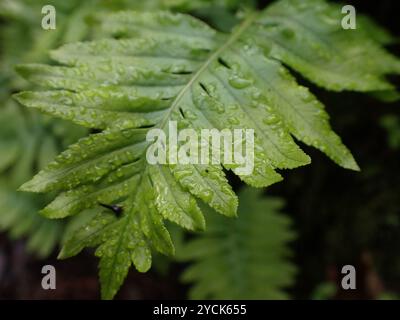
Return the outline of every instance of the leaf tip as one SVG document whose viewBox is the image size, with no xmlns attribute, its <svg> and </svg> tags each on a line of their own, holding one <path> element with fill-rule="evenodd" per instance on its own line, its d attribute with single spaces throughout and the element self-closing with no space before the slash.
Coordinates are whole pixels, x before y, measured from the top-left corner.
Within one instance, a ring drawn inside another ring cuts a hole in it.
<svg viewBox="0 0 400 320">
<path fill-rule="evenodd" d="M 17 190 L 17 191 L 24 192 L 33 192 L 37 193 L 39 192 L 34 186 L 32 182 L 32 180 L 29 181 L 20 186 Z"/>
<path fill-rule="evenodd" d="M 14 66 L 14 70 L 21 76 L 26 79 L 27 78 L 31 75 L 32 71 L 32 69 L 31 65 L 27 64 L 19 64 Z"/>
<path fill-rule="evenodd" d="M 362 171 L 361 170 L 355 159 L 354 160 L 353 156 L 350 156 L 342 163 L 341 164 L 342 167 L 346 169 L 358 172 Z"/>
<path fill-rule="evenodd" d="M 12 97 L 15 100 L 22 105 L 26 105 L 26 101 L 28 100 L 29 96 L 29 92 L 28 92 L 24 91 L 26 92 L 21 92 L 13 94 Z"/>
<path fill-rule="evenodd" d="M 61 250 L 57 256 L 58 261 L 59 260 L 63 260 L 68 258 L 72 256 L 68 254 L 65 248 L 65 246 L 63 246 Z"/>
<path fill-rule="evenodd" d="M 38 176 L 35 176 L 30 180 L 26 182 L 17 189 L 17 191 L 27 192 L 36 193 L 40 193 L 48 191 L 43 189 L 39 186 Z"/>
</svg>

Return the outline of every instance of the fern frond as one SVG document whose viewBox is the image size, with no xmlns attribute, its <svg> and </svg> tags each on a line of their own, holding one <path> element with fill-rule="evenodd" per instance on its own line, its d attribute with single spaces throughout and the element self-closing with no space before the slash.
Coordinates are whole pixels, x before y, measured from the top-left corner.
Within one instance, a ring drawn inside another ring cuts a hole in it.
<svg viewBox="0 0 400 320">
<path fill-rule="evenodd" d="M 86 23 L 94 12 L 107 12 L 128 9 L 141 11 L 158 9 L 186 11 L 200 10 L 204 16 L 210 16 L 209 12 L 216 7 L 234 12 L 242 6 L 254 6 L 254 0 L 149 0 L 144 1 L 132 0 L 88 0 L 84 1 L 78 0 L 1 0 L 0 5 L 0 18 L 4 19 L 0 34 L 1 42 L 5 44 L 2 48 L 0 62 L 3 77 L 7 78 L 6 87 L 24 88 L 25 83 L 21 82 L 19 78 L 15 76 L 13 68 L 15 64 L 35 62 L 48 62 L 48 51 L 57 47 L 62 44 L 90 39 L 92 35 L 91 23 Z M 42 29 L 41 22 L 43 15 L 40 10 L 46 5 L 51 5 L 55 7 L 57 14 L 57 29 L 49 31 Z"/>
<path fill-rule="evenodd" d="M 169 120 L 177 121 L 179 128 L 255 129 L 255 168 L 251 176 L 240 175 L 233 166 L 225 166 L 235 172 L 248 184 L 259 187 L 271 185 L 283 178 L 274 170 L 293 168 L 308 164 L 311 160 L 296 144 L 292 136 L 321 150 L 343 167 L 358 171 L 358 166 L 350 153 L 330 127 L 324 107 L 308 89 L 298 84 L 278 58 L 317 83 L 333 89 L 376 90 L 393 88 L 383 77 L 384 73 L 397 69 L 398 62 L 376 44 L 372 49 L 377 55 L 371 62 L 366 55 L 358 56 L 367 46 L 328 20 L 332 8 L 322 1 L 304 1 L 282 1 L 267 10 L 250 14 L 229 34 L 220 33 L 191 16 L 166 12 L 147 13 L 123 12 L 104 17 L 101 33 L 106 39 L 66 45 L 52 52 L 52 57 L 62 65 L 52 66 L 36 64 L 20 66 L 18 71 L 29 80 L 51 90 L 42 92 L 22 92 L 15 97 L 24 105 L 102 131 L 81 140 L 57 157 L 55 161 L 20 188 L 25 191 L 40 192 L 56 191 L 61 194 L 42 211 L 48 218 L 60 218 L 73 215 L 90 208 L 99 208 L 99 203 L 114 203 L 124 208 L 122 218 L 99 209 L 98 216 L 66 243 L 60 257 L 73 256 L 85 246 L 99 245 L 96 253 L 100 258 L 100 274 L 103 298 L 113 298 L 133 262 L 139 271 L 146 271 L 151 265 L 151 247 L 168 255 L 175 253 L 163 219 L 169 220 L 192 231 L 204 229 L 204 219 L 197 204 L 198 198 L 223 215 L 232 216 L 236 215 L 237 199 L 219 165 L 148 165 L 144 155 L 150 144 L 145 138 L 149 128 L 166 129 Z M 325 41 L 307 31 L 297 32 L 297 24 L 287 26 L 287 19 L 298 20 L 298 13 L 294 8 L 299 9 L 304 23 L 323 23 Z M 345 55 L 357 55 L 358 62 L 351 64 L 338 60 L 336 49 L 346 49 Z M 276 14 L 281 6 L 288 7 L 291 16 L 280 21 Z M 313 17 L 315 3 L 329 10 L 320 12 L 326 18 Z M 360 74 L 358 63 L 362 64 L 363 77 L 355 80 L 353 72 Z M 322 74 L 314 79 L 314 73 L 320 69 Z M 292 52 L 304 51 L 300 58 Z M 332 43 L 334 48 L 326 46 L 326 42 Z"/>
<path fill-rule="evenodd" d="M 288 217 L 280 213 L 284 203 L 281 199 L 269 197 L 263 198 L 260 191 L 246 187 L 239 194 L 239 218 L 227 220 L 210 212 L 207 216 L 208 227 L 205 232 L 186 242 L 176 254 L 179 260 L 191 263 L 183 273 L 182 278 L 184 282 L 193 283 L 193 287 L 189 290 L 189 296 L 193 299 L 284 299 L 288 296 L 283 290 L 293 284 L 295 268 L 289 260 L 291 253 L 287 243 L 294 239 L 294 233 L 291 229 L 291 221 Z"/>
<path fill-rule="evenodd" d="M 266 42 L 270 44 L 271 50 L 270 55 L 288 65 L 316 84 L 334 91 L 350 90 L 361 91 L 391 90 L 395 87 L 387 82 L 383 75 L 389 73 L 400 73 L 400 61 L 384 50 L 376 40 L 378 33 L 381 44 L 389 42 L 390 38 L 374 25 L 363 20 L 356 30 L 343 30 L 341 26 L 342 15 L 340 5 L 329 4 L 324 0 L 288 0 L 277 2 L 268 7 L 264 20 L 267 29 L 262 31 Z M 371 30 L 375 31 L 371 37 L 367 31 Z"/>
<path fill-rule="evenodd" d="M 87 133 L 86 131 L 56 120 L 39 117 L 29 110 L 20 111 L 18 107 L 8 102 L 10 93 L 28 86 L 15 74 L 13 67 L 16 63 L 48 62 L 48 51 L 55 48 L 61 44 L 85 39 L 89 37 L 89 27 L 84 20 L 92 13 L 95 6 L 97 10 L 119 10 L 125 8 L 150 9 L 160 6 L 167 8 L 185 7 L 192 9 L 206 8 L 215 5 L 216 1 L 193 1 L 181 0 L 172 2 L 159 0 L 146 1 L 126 0 L 117 1 L 93 0 L 88 1 L 68 0 L 5 0 L 0 2 L 0 16 L 3 22 L 0 34 L 2 46 L 0 61 L 2 71 L 0 100 L 3 104 L 0 108 L 0 206 L 3 210 L 0 214 L 0 229 L 8 232 L 13 237 L 27 237 L 28 249 L 42 257 L 48 255 L 57 246 L 61 236 L 66 237 L 69 232 L 63 235 L 64 221 L 50 221 L 42 216 L 36 215 L 37 211 L 49 201 L 47 197 L 38 195 L 32 196 L 14 192 L 17 187 L 32 176 L 38 168 L 42 168 L 59 152 L 60 144 L 62 149 Z M 49 4 L 55 6 L 57 13 L 57 29 L 49 32 L 41 28 L 41 7 Z M 238 4 L 235 0 L 230 2 L 229 8 L 234 9 Z"/>
<path fill-rule="evenodd" d="M 0 61 L 2 72 L 2 95 L 0 99 L 0 193 L 0 229 L 7 232 L 13 238 L 26 237 L 27 249 L 31 252 L 41 257 L 47 257 L 59 243 L 64 227 L 64 221 L 51 221 L 37 214 L 38 209 L 44 206 L 51 198 L 41 195 L 29 195 L 16 192 L 16 188 L 23 182 L 30 178 L 39 168 L 43 168 L 61 150 L 81 136 L 87 134 L 86 130 L 62 121 L 39 115 L 33 110 L 20 110 L 19 106 L 9 101 L 9 94 L 28 86 L 14 71 L 12 66 L 16 63 L 29 62 L 34 61 L 45 62 L 49 61 L 47 55 L 49 50 L 68 40 L 67 33 L 76 22 L 71 19 L 64 19 L 66 14 L 82 12 L 77 1 L 65 1 L 55 0 L 50 3 L 46 1 L 15 0 L 11 1 L 4 0 L 0 4 L 0 15 L 2 22 L 0 34 L 2 46 Z M 61 25 L 53 32 L 47 32 L 41 28 L 41 7 L 47 4 L 55 5 L 61 21 L 73 22 Z M 73 40 L 80 40 L 75 31 Z"/>
<path fill-rule="evenodd" d="M 20 111 L 18 106 L 13 102 L 9 102 L 0 112 L 0 156 L 2 160 L 0 164 L 0 230 L 8 231 L 12 238 L 27 237 L 27 249 L 41 257 L 48 256 L 58 243 L 63 227 L 63 222 L 49 220 L 36 214 L 39 208 L 49 201 L 49 197 L 18 193 L 15 190 L 20 184 L 31 176 L 35 167 L 44 167 L 57 153 L 54 140 L 48 138 L 43 141 L 40 147 L 38 147 L 41 133 L 36 127 L 37 121 L 26 119 Z"/>
<path fill-rule="evenodd" d="M 5 182 L 1 180 L 0 187 L 0 206 L 1 210 L 0 219 L 0 230 L 6 230 L 12 239 L 27 237 L 27 246 L 28 251 L 33 253 L 40 257 L 47 257 L 54 249 L 58 245 L 63 228 L 63 221 L 50 220 L 35 214 L 40 208 L 44 204 L 43 201 L 37 201 L 37 197 L 18 194 L 13 190 L 6 186 Z"/>
<path fill-rule="evenodd" d="M 133 9 L 142 11 L 161 10 L 172 10 L 182 12 L 194 11 L 197 10 L 202 9 L 217 8 L 215 7 L 223 8 L 227 10 L 236 10 L 242 6 L 249 7 L 255 7 L 255 0 L 149 0 L 145 1 L 129 0 L 115 0 L 108 4 L 108 6 L 113 7 L 115 6 L 121 8 L 121 7 Z M 107 3 L 107 0 L 99 0 L 103 3 Z"/>
</svg>

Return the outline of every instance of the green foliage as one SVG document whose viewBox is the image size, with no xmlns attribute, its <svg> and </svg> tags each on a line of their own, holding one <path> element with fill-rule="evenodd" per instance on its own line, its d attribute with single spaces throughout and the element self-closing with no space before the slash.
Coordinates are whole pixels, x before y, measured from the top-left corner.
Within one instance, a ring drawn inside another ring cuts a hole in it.
<svg viewBox="0 0 400 320">
<path fill-rule="evenodd" d="M 76 126 L 65 122 L 49 120 L 40 115 L 23 112 L 13 101 L 9 101 L 6 107 L 0 110 L 0 153 L 1 157 L 0 168 L 0 206 L 2 210 L 0 217 L 0 230 L 9 230 L 12 238 L 28 236 L 28 249 L 41 257 L 48 256 L 58 243 L 63 227 L 63 221 L 50 220 L 37 215 L 37 211 L 51 199 L 52 197 L 18 193 L 15 191 L 19 185 L 31 177 L 34 172 L 42 168 L 59 153 L 58 145 L 65 146 L 77 140 L 77 135 L 82 135 L 82 130 L 77 130 Z"/>
<path fill-rule="evenodd" d="M 34 173 L 41 169 L 65 147 L 87 133 L 84 129 L 63 121 L 51 119 L 27 110 L 21 110 L 13 101 L 9 101 L 8 96 L 13 92 L 22 88 L 29 88 L 26 82 L 21 80 L 13 71 L 14 64 L 24 62 L 48 62 L 47 51 L 68 40 L 64 36 L 71 26 L 78 27 L 71 19 L 68 27 L 63 25 L 56 31 L 48 33 L 41 28 L 41 8 L 45 3 L 29 1 L 1 1 L 0 6 L 0 18 L 4 19 L 0 34 L 3 45 L 0 59 L 2 88 L 0 116 L 0 158 L 0 206 L 2 210 L 0 217 L 0 229 L 9 231 L 11 238 L 27 237 L 27 249 L 41 257 L 49 255 L 59 242 L 64 228 L 64 221 L 52 221 L 37 215 L 37 211 L 49 201 L 52 197 L 44 196 L 23 194 L 15 191 L 19 185 L 30 178 Z M 57 5 L 61 17 L 70 13 L 77 2 L 54 1 L 51 3 Z M 77 37 L 71 40 L 75 41 L 81 39 Z"/>
<path fill-rule="evenodd" d="M 35 213 L 49 201 L 49 197 L 29 195 L 14 191 L 50 161 L 65 147 L 87 133 L 87 131 L 63 121 L 40 116 L 27 109 L 22 110 L 8 100 L 11 93 L 23 89 L 29 89 L 28 83 L 16 75 L 13 69 L 16 63 L 48 62 L 48 51 L 62 44 L 91 38 L 90 17 L 95 7 L 97 11 L 108 10 L 119 10 L 125 8 L 134 8 L 142 10 L 150 10 L 156 8 L 187 10 L 204 10 L 217 7 L 226 8 L 233 11 L 239 7 L 239 1 L 206 1 L 200 0 L 196 1 L 178 0 L 169 1 L 155 0 L 150 1 L 122 0 L 113 1 L 103 0 L 70 1 L 58 0 L 5 0 L 0 3 L 0 18 L 3 22 L 0 34 L 2 45 L 0 60 L 2 72 L 0 78 L 1 89 L 0 100 L 4 106 L 0 111 L 0 180 L 1 184 L 0 205 L 2 209 L 0 216 L 0 230 L 8 230 L 13 238 L 28 236 L 28 249 L 42 257 L 49 255 L 61 238 L 68 238 L 69 226 L 63 236 L 64 221 L 49 220 Z M 55 30 L 48 31 L 41 29 L 42 7 L 49 4 L 55 6 L 57 13 L 57 26 Z M 70 223 L 74 225 L 81 219 L 75 219 Z"/>
<path fill-rule="evenodd" d="M 171 256 L 175 251 L 164 221 L 169 220 L 189 230 L 204 230 L 205 221 L 197 202 L 201 200 L 222 215 L 236 216 L 237 199 L 229 184 L 221 167 L 216 165 L 148 165 L 144 155 L 150 143 L 144 138 L 150 128 L 165 129 L 169 120 L 177 121 L 180 128 L 255 129 L 255 171 L 249 176 L 241 175 L 234 166 L 226 166 L 248 184 L 258 187 L 268 186 L 283 179 L 276 170 L 294 168 L 308 164 L 311 160 L 297 145 L 292 137 L 320 150 L 344 168 L 359 170 L 350 153 L 330 127 L 324 107 L 308 89 L 298 84 L 283 62 L 316 84 L 331 90 L 390 91 L 395 88 L 383 78 L 386 73 L 400 73 L 400 62 L 384 50 L 378 41 L 368 37 L 366 28 L 349 32 L 340 28 L 341 15 L 338 7 L 319 0 L 297 1 L 282 0 L 263 11 L 250 13 L 229 33 L 218 32 L 192 16 L 167 12 L 122 12 L 102 17 L 100 30 L 95 33 L 104 38 L 94 41 L 68 44 L 50 54 L 59 65 L 32 64 L 19 66 L 18 70 L 24 77 L 49 91 L 26 91 L 15 96 L 20 103 L 89 128 L 101 130 L 71 146 L 30 181 L 22 186 L 21 190 L 35 192 L 58 192 L 59 196 L 41 212 L 49 218 L 63 218 L 77 214 L 87 209 L 97 210 L 97 215 L 67 241 L 60 255 L 64 258 L 74 255 L 87 246 L 97 246 L 96 255 L 100 257 L 100 276 L 103 298 L 112 298 L 122 283 L 132 262 L 142 273 L 151 267 L 151 248 Z M 121 217 L 99 207 L 99 202 L 117 204 L 124 209 Z M 379 31 L 372 24 L 364 23 L 371 30 Z"/>
<path fill-rule="evenodd" d="M 378 298 L 380 300 L 394 300 L 398 301 L 399 300 L 399 296 L 397 294 L 390 292 L 385 292 L 381 294 Z"/>
<path fill-rule="evenodd" d="M 313 300 L 325 300 L 332 299 L 337 291 L 336 284 L 332 282 L 324 282 L 320 284 L 314 289 L 314 290 L 311 297 Z"/>
<path fill-rule="evenodd" d="M 12 239 L 28 236 L 27 246 L 27 250 L 34 253 L 40 257 L 47 257 L 58 244 L 63 229 L 63 223 L 60 221 L 49 220 L 35 214 L 43 205 L 43 201 L 38 201 L 33 197 L 21 196 L 4 186 L 3 180 L 0 187 L 0 206 L 2 210 L 0 217 L 0 229 L 9 231 L 9 234 Z"/>
<path fill-rule="evenodd" d="M 388 114 L 381 118 L 380 121 L 381 126 L 385 129 L 387 133 L 387 137 L 388 145 L 393 149 L 400 149 L 400 119 L 397 115 L 393 114 Z"/>
<path fill-rule="evenodd" d="M 293 284 L 295 268 L 288 259 L 292 255 L 287 243 L 294 238 L 289 217 L 280 213 L 284 201 L 278 198 L 261 198 L 261 192 L 250 188 L 245 188 L 239 194 L 240 205 L 238 209 L 239 217 L 227 220 L 211 211 L 207 218 L 207 230 L 185 243 L 177 251 L 177 256 L 179 260 L 192 262 L 183 274 L 183 281 L 195 283 L 188 295 L 193 299 L 284 299 L 288 296 L 283 290 Z"/>
<path fill-rule="evenodd" d="M 388 43 L 389 39 L 380 37 L 380 42 L 376 41 L 377 34 L 381 34 L 382 31 L 366 20 L 355 30 L 348 31 L 341 29 L 340 21 L 343 17 L 340 5 L 329 5 L 323 0 L 313 0 L 305 1 L 293 0 L 291 1 L 279 1 L 269 7 L 267 21 L 268 30 L 264 36 L 271 40 L 271 55 L 287 64 L 300 72 L 311 81 L 327 89 L 337 91 L 345 90 L 366 91 L 391 90 L 395 88 L 381 76 L 388 73 L 400 73 L 400 61 L 388 53 L 380 46 L 381 42 Z M 371 37 L 369 34 L 371 30 L 375 31 Z"/>
</svg>

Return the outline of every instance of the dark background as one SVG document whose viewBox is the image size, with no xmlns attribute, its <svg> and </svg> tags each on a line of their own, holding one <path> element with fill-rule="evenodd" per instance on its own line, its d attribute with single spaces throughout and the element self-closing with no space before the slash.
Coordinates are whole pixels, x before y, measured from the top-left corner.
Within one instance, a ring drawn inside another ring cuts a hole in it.
<svg viewBox="0 0 400 320">
<path fill-rule="evenodd" d="M 357 268 L 357 290 L 344 292 L 337 289 L 333 297 L 340 299 L 374 299 L 387 292 L 400 295 L 400 151 L 389 147 L 387 133 L 380 124 L 381 117 L 388 114 L 400 115 L 400 103 L 383 103 L 368 95 L 353 93 L 331 93 L 315 87 L 303 79 L 298 80 L 308 85 L 326 106 L 333 127 L 353 153 L 362 170 L 358 173 L 341 169 L 321 153 L 303 145 L 304 150 L 313 158 L 313 164 L 296 170 L 282 172 L 286 180 L 267 189 L 265 193 L 285 197 L 287 204 L 286 211 L 293 217 L 299 237 L 293 244 L 295 255 L 295 262 L 299 269 L 296 283 L 291 292 L 293 298 L 309 299 L 318 285 L 328 282 L 339 285 L 341 265 L 352 264 Z M 99 288 L 97 276 L 97 260 L 90 251 L 65 261 L 57 261 L 55 254 L 45 261 L 39 260 L 25 252 L 23 240 L 9 242 L 5 234 L 0 234 L 0 299 L 64 299 L 68 298 L 83 299 L 99 299 Z M 132 268 L 126 281 L 116 298 L 123 299 L 162 299 L 185 298 L 187 288 L 179 282 L 179 275 L 184 266 L 174 263 L 165 274 L 153 270 L 142 275 Z M 399 1 L 391 0 L 345 1 L 355 6 L 358 12 L 367 14 L 400 38 Z M 46 264 L 55 265 L 57 272 L 57 291 L 44 291 L 41 287 L 41 267 Z M 400 45 L 394 45 L 388 49 L 400 56 Z M 393 78 L 394 83 L 400 85 L 399 78 Z M 261 7 L 270 1 L 260 1 Z"/>
<path fill-rule="evenodd" d="M 380 124 L 380 120 L 384 115 L 393 114 L 400 116 L 400 103 L 383 103 L 367 95 L 356 93 L 333 93 L 322 90 L 303 80 L 325 105 L 331 117 L 331 124 L 352 152 L 360 166 L 362 171 L 358 173 L 337 169 L 334 164 L 320 153 L 311 148 L 303 147 L 312 158 L 312 165 L 290 172 L 285 172 L 285 183 L 273 186 L 267 193 L 286 196 L 288 206 L 287 210 L 294 216 L 300 235 L 300 240 L 294 244 L 298 264 L 301 268 L 294 294 L 297 298 L 308 298 L 317 282 L 326 280 L 340 283 L 342 265 L 353 264 L 357 271 L 357 291 L 337 291 L 335 298 L 363 298 L 372 299 L 387 291 L 395 292 L 400 296 L 400 168 L 400 150 L 394 150 L 389 147 L 387 133 Z M 399 1 L 363 1 L 345 1 L 344 3 L 354 5 L 358 13 L 367 14 L 400 39 Z M 397 43 L 388 49 L 396 55 L 400 55 L 400 47 Z M 399 77 L 393 77 L 393 82 L 399 87 Z"/>
</svg>

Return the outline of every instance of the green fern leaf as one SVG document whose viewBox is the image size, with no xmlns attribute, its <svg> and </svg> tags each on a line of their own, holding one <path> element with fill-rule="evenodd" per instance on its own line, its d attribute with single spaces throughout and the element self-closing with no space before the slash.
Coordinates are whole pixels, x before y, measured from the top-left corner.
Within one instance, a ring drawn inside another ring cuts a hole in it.
<svg viewBox="0 0 400 320">
<path fill-rule="evenodd" d="M 284 299 L 288 296 L 283 290 L 293 284 L 295 268 L 288 259 L 291 253 L 287 243 L 294 239 L 294 233 L 291 229 L 290 218 L 280 214 L 283 203 L 281 199 L 269 197 L 261 198 L 261 192 L 250 188 L 245 188 L 239 194 L 239 218 L 231 219 L 227 221 L 211 212 L 207 215 L 208 227 L 205 232 L 186 242 L 177 252 L 178 260 L 191 263 L 181 276 L 184 282 L 195 283 L 189 292 L 189 296 L 193 299 Z"/>
<path fill-rule="evenodd" d="M 379 33 L 380 42 L 386 43 L 390 41 L 386 34 L 383 35 L 381 30 L 367 21 L 363 20 L 356 30 L 343 30 L 341 24 L 343 16 L 339 5 L 328 4 L 325 0 L 288 0 L 277 2 L 269 6 L 263 19 L 265 25 L 262 29 L 263 40 L 270 45 L 271 49 L 270 55 L 280 60 L 299 72 L 313 82 L 330 90 L 338 91 L 345 90 L 367 91 L 384 90 L 391 90 L 395 88 L 383 78 L 384 74 L 391 73 L 400 73 L 400 61 L 384 50 L 375 39 Z M 367 32 L 371 30 L 375 31 L 371 37 Z"/>
<path fill-rule="evenodd" d="M 16 96 L 21 103 L 90 128 L 103 130 L 73 145 L 30 181 L 22 186 L 22 190 L 36 192 L 58 191 L 60 195 L 42 211 L 49 218 L 60 218 L 76 214 L 86 209 L 99 207 L 99 203 L 119 204 L 123 209 L 123 216 L 103 227 L 99 226 L 101 218 L 94 220 L 92 228 L 101 230 L 95 233 L 88 244 L 100 244 L 97 255 L 101 257 L 100 270 L 103 298 L 113 298 L 132 262 L 141 272 L 149 268 L 151 247 L 165 254 L 173 254 L 174 250 L 163 220 L 170 220 L 190 230 L 202 230 L 205 224 L 196 199 L 200 199 L 222 214 L 232 216 L 236 214 L 237 200 L 219 165 L 149 165 L 144 158 L 150 144 L 145 138 L 149 128 L 166 129 L 168 121 L 178 121 L 179 127 L 228 129 L 241 128 L 255 129 L 255 166 L 252 176 L 240 175 L 234 166 L 225 166 L 235 172 L 248 184 L 259 187 L 271 185 L 283 178 L 274 170 L 293 168 L 308 164 L 311 160 L 295 143 L 292 136 L 321 150 L 343 167 L 358 170 L 358 166 L 350 153 L 330 127 L 323 106 L 306 88 L 299 85 L 277 58 L 281 59 L 306 76 L 313 76 L 310 68 L 292 62 L 280 47 L 278 38 L 270 39 L 277 29 L 287 30 L 285 23 L 274 20 L 273 8 L 262 12 L 251 14 L 229 34 L 219 33 L 193 17 L 165 12 L 150 13 L 124 12 L 107 16 L 103 20 L 101 32 L 105 39 L 82 43 L 70 44 L 52 52 L 52 57 L 63 66 L 25 65 L 17 68 L 28 80 L 52 90 L 41 92 L 23 92 Z M 375 90 L 392 88 L 381 76 L 390 68 L 379 69 L 374 63 L 367 63 L 363 68 L 372 76 L 359 80 L 364 84 L 354 86 L 353 68 L 341 68 L 336 55 L 321 55 L 330 66 L 336 65 L 336 73 L 344 80 L 341 89 Z M 323 80 L 316 78 L 316 82 L 331 88 L 337 87 L 338 78 L 328 75 Z M 364 46 L 350 37 L 345 49 L 352 51 Z M 297 38 L 304 36 L 293 31 L 293 46 L 299 45 Z M 78 232 L 74 243 L 85 242 L 85 236 Z M 61 257 L 69 256 L 77 252 L 65 249 Z M 291 1 L 282 1 L 285 6 L 299 6 Z M 330 41 L 337 42 L 336 35 L 326 35 Z M 384 50 L 380 49 L 378 53 L 390 60 Z M 314 11 L 311 0 L 308 9 Z"/>
<path fill-rule="evenodd" d="M 15 192 L 15 190 L 20 184 L 30 178 L 38 168 L 43 168 L 59 151 L 59 147 L 64 148 L 88 132 L 62 122 L 37 115 L 35 110 L 25 110 L 21 113 L 17 105 L 8 102 L 10 93 L 27 87 L 26 81 L 21 81 L 12 68 L 16 63 L 37 62 L 48 62 L 48 50 L 56 47 L 60 44 L 86 39 L 90 33 L 85 20 L 93 11 L 94 6 L 99 10 L 119 10 L 124 8 L 151 9 L 162 5 L 163 8 L 185 6 L 188 10 L 204 8 L 215 5 L 215 1 L 190 1 L 184 0 L 172 3 L 159 0 L 140 2 L 133 0 L 110 1 L 98 0 L 83 1 L 73 0 L 5 0 L 0 2 L 0 16 L 3 22 L 0 34 L 1 42 L 5 44 L 1 51 L 0 64 L 2 69 L 0 98 L 4 106 L 0 106 L 0 205 L 3 210 L 0 215 L 0 229 L 8 232 L 13 238 L 26 236 L 29 250 L 42 257 L 48 255 L 57 245 L 66 221 L 51 221 L 35 213 L 48 202 L 48 196 L 33 196 Z M 41 28 L 41 7 L 49 4 L 55 6 L 57 13 L 57 29 L 49 32 Z M 239 1 L 235 0 L 228 7 L 233 10 L 237 7 Z M 68 229 L 62 237 L 68 235 Z"/>
</svg>

